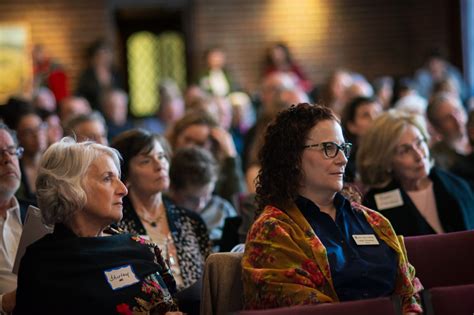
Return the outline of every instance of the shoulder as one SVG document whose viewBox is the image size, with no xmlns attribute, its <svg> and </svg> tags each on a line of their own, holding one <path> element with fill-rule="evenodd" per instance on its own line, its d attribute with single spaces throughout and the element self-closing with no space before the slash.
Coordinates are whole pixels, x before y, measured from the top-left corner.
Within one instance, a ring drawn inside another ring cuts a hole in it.
<svg viewBox="0 0 474 315">
<path fill-rule="evenodd" d="M 446 171 L 436 167 L 433 167 L 433 168 L 430 175 L 433 177 L 438 178 L 443 182 L 445 182 L 449 185 L 455 185 L 460 186 L 467 189 L 469 187 L 466 181 L 460 177 L 448 171 Z"/>
<path fill-rule="evenodd" d="M 213 207 L 218 209 L 222 212 L 227 216 L 236 216 L 237 214 L 235 209 L 231 203 L 225 199 L 217 195 L 213 195 L 211 201 L 208 203 Z"/>
<path fill-rule="evenodd" d="M 386 226 L 386 227 L 390 226 L 391 229 L 391 225 L 388 219 L 383 216 L 380 212 L 373 210 L 367 207 L 355 202 L 351 202 L 351 206 L 354 210 L 358 212 L 363 213 L 368 222 L 373 226 Z"/>
<path fill-rule="evenodd" d="M 262 212 L 255 221 L 252 226 L 249 232 L 249 239 L 253 239 L 262 237 L 273 236 L 276 230 L 280 234 L 287 234 L 293 229 L 296 224 L 284 211 L 280 209 L 273 206 L 266 206 Z"/>
<path fill-rule="evenodd" d="M 168 212 L 178 220 L 185 221 L 191 221 L 192 223 L 205 226 L 205 224 L 203 220 L 200 215 L 192 211 L 182 207 L 177 206 L 169 197 L 165 196 L 163 196 L 163 200 L 166 208 Z"/>
</svg>

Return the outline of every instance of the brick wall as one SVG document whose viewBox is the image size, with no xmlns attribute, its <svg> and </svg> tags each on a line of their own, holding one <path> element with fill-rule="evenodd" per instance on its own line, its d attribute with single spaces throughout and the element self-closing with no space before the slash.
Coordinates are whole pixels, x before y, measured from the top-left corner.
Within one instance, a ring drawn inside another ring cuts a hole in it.
<svg viewBox="0 0 474 315">
<path fill-rule="evenodd" d="M 188 2 L 193 4 L 193 24 L 191 28 L 194 35 L 191 50 L 192 69 L 195 74 L 202 65 L 202 55 L 205 49 L 214 45 L 222 46 L 227 52 L 229 65 L 238 82 L 245 88 L 252 90 L 257 88 L 261 73 L 265 48 L 275 41 L 284 41 L 288 43 L 296 60 L 315 83 L 321 82 L 336 67 L 343 66 L 365 74 L 370 79 L 383 74 L 402 75 L 409 74 L 420 64 L 427 49 L 437 44 L 448 52 L 459 52 L 458 42 L 452 38 L 460 36 L 451 31 L 456 29 L 456 21 L 451 20 L 454 1 L 446 0 L 227 0 L 195 0 Z M 136 0 L 83 0 L 79 1 L 65 0 L 0 0 L 0 22 L 30 22 L 33 43 L 42 43 L 48 48 L 49 52 L 64 64 L 71 77 L 71 87 L 75 84 L 79 72 L 84 66 L 83 53 L 88 44 L 98 37 L 106 35 L 115 36 L 115 26 L 110 8 L 119 3 L 121 8 L 142 3 L 148 5 L 160 5 L 160 1 Z"/>
<path fill-rule="evenodd" d="M 93 40 L 111 33 L 110 24 L 104 2 L 99 0 L 83 0 L 79 1 L 59 0 L 50 0 L 46 1 L 36 0 L 0 0 L 0 23 L 19 22 L 30 24 L 32 44 L 39 43 L 44 45 L 48 53 L 53 56 L 64 65 L 71 79 L 70 86 L 74 86 L 80 71 L 85 65 L 85 49 Z"/>
<path fill-rule="evenodd" d="M 265 48 L 275 41 L 284 41 L 288 43 L 295 58 L 312 80 L 317 83 L 325 79 L 330 71 L 339 66 L 346 67 L 365 74 L 370 79 L 383 74 L 402 75 L 410 74 L 414 68 L 420 65 L 427 50 L 436 44 L 449 52 L 448 39 L 456 34 L 448 34 L 448 24 L 449 0 L 314 0 L 310 1 L 298 0 L 197 0 L 195 16 L 196 42 L 196 60 L 208 46 L 219 45 L 225 48 L 233 72 L 242 85 L 251 89 L 256 87 L 261 74 Z"/>
</svg>

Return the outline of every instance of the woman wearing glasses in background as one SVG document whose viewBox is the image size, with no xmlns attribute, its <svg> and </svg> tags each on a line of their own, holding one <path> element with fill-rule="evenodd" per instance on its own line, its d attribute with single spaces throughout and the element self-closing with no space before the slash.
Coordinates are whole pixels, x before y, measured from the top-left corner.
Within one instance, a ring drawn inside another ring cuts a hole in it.
<svg viewBox="0 0 474 315">
<path fill-rule="evenodd" d="M 404 247 L 385 218 L 379 214 L 345 198 L 341 192 L 343 188 L 343 176 L 351 145 L 345 142 L 339 121 L 329 108 L 316 105 L 300 104 L 282 112 L 267 128 L 264 143 L 259 155 L 261 170 L 257 179 L 258 216 L 248 235 L 242 264 L 243 272 L 245 307 L 249 309 L 282 307 L 296 305 L 326 303 L 389 296 L 393 294 L 401 295 L 404 314 L 421 313 L 421 309 L 417 292 L 422 288 L 404 252 Z"/>
<path fill-rule="evenodd" d="M 458 231 L 474 228 L 474 198 L 469 186 L 464 180 L 452 174 L 433 166 L 427 142 L 428 136 L 423 118 L 405 113 L 393 110 L 384 114 L 376 120 L 361 142 L 357 158 L 357 168 L 363 183 L 370 188 L 365 197 L 365 205 L 380 212 L 389 219 L 397 233 L 406 236 L 440 233 Z"/>
</svg>

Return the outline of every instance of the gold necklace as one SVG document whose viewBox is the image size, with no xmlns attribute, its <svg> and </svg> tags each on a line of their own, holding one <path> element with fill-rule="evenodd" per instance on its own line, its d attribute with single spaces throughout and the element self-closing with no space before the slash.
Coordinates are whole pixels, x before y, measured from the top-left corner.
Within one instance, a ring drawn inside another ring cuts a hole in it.
<svg viewBox="0 0 474 315">
<path fill-rule="evenodd" d="M 140 214 L 137 212 L 138 217 L 143 221 L 147 223 L 154 228 L 156 228 L 161 220 L 164 214 L 163 212 L 154 219 L 155 220 L 147 218 L 141 214 Z"/>
</svg>

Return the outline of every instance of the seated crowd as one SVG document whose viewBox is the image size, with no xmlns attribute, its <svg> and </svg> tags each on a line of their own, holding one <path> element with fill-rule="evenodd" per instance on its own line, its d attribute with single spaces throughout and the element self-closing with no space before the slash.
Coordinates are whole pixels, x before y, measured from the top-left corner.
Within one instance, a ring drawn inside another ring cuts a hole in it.
<svg viewBox="0 0 474 315">
<path fill-rule="evenodd" d="M 404 78 L 396 91 L 391 77 L 380 77 L 371 84 L 361 74 L 337 68 L 324 83 L 314 86 L 290 55 L 288 47 L 280 42 L 269 50 L 260 91 L 244 94 L 225 67 L 222 48 L 212 48 L 207 54 L 208 70 L 183 93 L 171 79 L 159 84 L 160 103 L 155 116 L 133 119 L 129 114 L 129 99 L 119 73 L 111 66 L 109 46 L 97 42 L 90 48 L 91 65 L 81 74 L 75 94 L 63 93 L 60 99 L 45 86 L 38 87 L 31 99 L 11 98 L 0 110 L 0 313 L 27 314 L 199 314 L 197 302 L 180 298 L 180 294 L 200 289 L 206 260 L 211 253 L 228 250 L 241 242 L 244 307 L 248 310 L 357 300 L 399 295 L 403 314 L 423 313 L 420 295 L 423 285 L 409 261 L 402 237 L 474 230 L 474 111 L 468 112 L 470 99 L 447 61 L 436 55 L 411 78 Z M 55 230 L 30 245 L 20 262 L 18 277 L 13 271 L 17 252 L 28 206 L 39 207 L 43 223 Z M 446 68 L 443 77 L 434 79 L 429 66 L 434 59 Z M 96 78 L 98 68 L 109 73 Z"/>
</svg>

